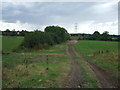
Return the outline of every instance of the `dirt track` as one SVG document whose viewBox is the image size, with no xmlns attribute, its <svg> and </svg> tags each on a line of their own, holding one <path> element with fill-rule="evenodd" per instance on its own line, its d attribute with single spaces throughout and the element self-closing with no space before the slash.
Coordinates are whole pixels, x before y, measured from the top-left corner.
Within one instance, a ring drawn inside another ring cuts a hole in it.
<svg viewBox="0 0 120 90">
<path fill-rule="evenodd" d="M 64 86 L 62 87 L 69 88 L 81 88 L 82 86 L 82 76 L 80 68 L 78 62 L 74 59 L 74 55 L 78 57 L 79 59 L 84 61 L 87 62 L 87 63 L 90 67 L 95 73 L 101 85 L 101 88 L 116 88 L 117 86 L 117 80 L 112 77 L 106 70 L 94 64 L 88 60 L 83 57 L 79 54 L 78 53 L 74 48 L 73 46 L 76 42 L 77 44 L 77 41 L 70 41 L 68 44 L 68 46 L 66 50 L 66 52 L 68 56 L 69 60 L 71 60 L 72 68 L 71 66 L 71 71 L 68 77 L 65 82 Z"/>
<path fill-rule="evenodd" d="M 68 43 L 68 47 L 66 49 L 66 53 L 68 57 L 71 62 L 71 67 L 72 65 L 71 70 L 71 71 L 65 81 L 65 85 L 64 83 L 63 87 L 68 88 L 80 88 L 81 86 L 82 80 L 82 76 L 79 64 L 78 63 L 74 58 L 74 55 L 72 51 L 71 52 L 72 48 L 72 47 L 70 43 Z"/>
</svg>

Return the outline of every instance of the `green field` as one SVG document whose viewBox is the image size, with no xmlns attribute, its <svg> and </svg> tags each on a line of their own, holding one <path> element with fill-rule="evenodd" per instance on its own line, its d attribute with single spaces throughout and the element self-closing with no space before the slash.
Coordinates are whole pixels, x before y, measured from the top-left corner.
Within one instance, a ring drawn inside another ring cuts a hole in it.
<svg viewBox="0 0 120 90">
<path fill-rule="evenodd" d="M 83 56 L 86 58 L 99 66 L 103 67 L 104 68 L 109 72 L 115 77 L 118 78 L 118 42 L 102 41 L 92 41 L 82 40 L 84 41 L 79 41 L 75 46 L 76 50 Z"/>
<path fill-rule="evenodd" d="M 17 48 L 21 43 L 23 41 L 24 37 L 18 37 L 12 36 L 14 37 L 8 36 L 5 36 L 1 37 L 0 38 L 2 38 L 2 50 L 5 52 L 11 52 L 12 50 Z"/>
<path fill-rule="evenodd" d="M 46 50 L 40 50 L 31 52 L 27 51 L 28 52 L 22 52 L 22 51 L 18 53 L 14 52 L 12 52 L 12 50 L 18 47 L 21 43 L 23 39 L 23 37 L 3 37 L 3 50 L 6 52 L 11 52 L 8 54 L 6 54 L 2 56 L 3 70 L 3 81 L 2 83 L 4 88 L 18 88 L 16 87 L 25 88 L 38 88 L 59 87 L 63 84 L 64 80 L 64 79 L 67 75 L 70 70 L 70 61 L 68 60 L 66 55 L 64 55 L 64 49 L 65 49 L 67 45 L 65 43 L 58 45 L 53 46 Z M 47 56 L 45 55 L 38 55 L 41 54 L 52 54 L 52 55 L 48 55 L 48 62 L 47 60 Z M 57 54 L 59 55 L 55 55 L 53 54 Z M 63 55 L 60 55 L 58 54 L 62 54 Z"/>
</svg>

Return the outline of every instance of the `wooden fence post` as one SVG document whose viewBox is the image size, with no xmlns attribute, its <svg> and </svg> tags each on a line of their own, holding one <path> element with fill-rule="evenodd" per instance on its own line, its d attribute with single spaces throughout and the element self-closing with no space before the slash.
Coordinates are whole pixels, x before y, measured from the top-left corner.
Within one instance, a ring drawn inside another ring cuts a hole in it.
<svg viewBox="0 0 120 90">
<path fill-rule="evenodd" d="M 25 58 L 24 63 L 25 61 L 26 73 L 27 77 L 28 75 L 28 64 L 27 66 L 28 62 L 27 58 Z"/>
<path fill-rule="evenodd" d="M 50 69 L 48 67 L 49 62 L 48 64 L 48 55 L 45 56 L 47 57 L 46 60 L 47 66 L 46 70 Z"/>
</svg>

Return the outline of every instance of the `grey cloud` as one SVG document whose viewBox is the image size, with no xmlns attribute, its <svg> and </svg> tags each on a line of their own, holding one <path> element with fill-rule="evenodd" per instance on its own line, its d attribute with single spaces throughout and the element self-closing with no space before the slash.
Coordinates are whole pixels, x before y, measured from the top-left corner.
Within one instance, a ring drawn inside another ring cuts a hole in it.
<svg viewBox="0 0 120 90">
<path fill-rule="evenodd" d="M 13 23 L 19 20 L 24 23 L 26 22 L 36 24 L 45 25 L 43 24 L 64 23 L 72 23 L 72 24 L 76 22 L 80 23 L 81 22 L 90 21 L 92 20 L 99 23 L 99 22 L 103 22 L 115 20 L 117 19 L 117 15 L 116 8 L 115 6 L 111 7 L 113 8 L 112 11 L 101 13 L 103 14 L 93 13 L 96 11 L 92 11 L 95 9 L 90 8 L 94 6 L 94 5 L 98 5 L 103 3 L 85 2 L 79 2 L 75 3 L 77 2 L 66 3 L 68 2 L 62 3 L 54 3 L 56 2 L 51 3 L 47 2 L 48 3 L 34 2 L 36 3 L 30 2 L 31 3 L 26 2 L 28 3 L 16 4 L 18 3 L 10 5 L 9 3 L 3 3 L 3 7 L 2 12 L 3 17 L 2 19 L 7 22 Z M 15 11 L 21 12 L 16 14 L 15 14 Z M 5 5 L 7 4 L 8 6 Z"/>
</svg>

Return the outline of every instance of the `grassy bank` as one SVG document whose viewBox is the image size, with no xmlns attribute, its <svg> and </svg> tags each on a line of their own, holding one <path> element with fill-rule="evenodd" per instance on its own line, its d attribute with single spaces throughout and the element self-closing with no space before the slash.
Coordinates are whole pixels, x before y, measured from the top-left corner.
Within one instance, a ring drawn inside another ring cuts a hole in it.
<svg viewBox="0 0 120 90">
<path fill-rule="evenodd" d="M 86 58 L 99 66 L 103 67 L 104 68 L 109 72 L 115 77 L 118 78 L 118 42 L 102 41 L 89 41 L 86 40 L 78 42 L 75 46 L 76 50 L 83 56 Z"/>
</svg>

